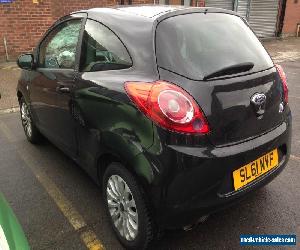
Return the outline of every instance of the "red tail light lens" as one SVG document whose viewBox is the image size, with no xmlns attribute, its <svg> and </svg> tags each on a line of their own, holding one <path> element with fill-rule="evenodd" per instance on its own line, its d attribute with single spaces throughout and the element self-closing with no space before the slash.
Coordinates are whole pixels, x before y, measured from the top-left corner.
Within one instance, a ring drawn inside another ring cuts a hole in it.
<svg viewBox="0 0 300 250">
<path fill-rule="evenodd" d="M 205 134 L 209 132 L 209 126 L 201 110 L 193 98 L 185 91 L 181 88 L 168 82 L 162 81 L 157 81 L 152 83 L 144 82 L 125 82 L 125 89 L 128 95 L 135 104 L 143 113 L 160 126 L 172 131 L 184 133 L 198 133 Z"/>
<path fill-rule="evenodd" d="M 282 82 L 284 94 L 284 102 L 287 103 L 288 103 L 288 91 L 287 78 L 285 73 L 281 65 L 276 64 L 275 66 L 280 77 Z"/>
</svg>

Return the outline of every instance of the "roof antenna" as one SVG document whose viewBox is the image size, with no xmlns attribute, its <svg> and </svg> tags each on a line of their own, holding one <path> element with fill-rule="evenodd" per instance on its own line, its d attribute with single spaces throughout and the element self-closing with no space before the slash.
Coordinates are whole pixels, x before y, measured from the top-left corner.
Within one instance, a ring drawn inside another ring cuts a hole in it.
<svg viewBox="0 0 300 250">
<path fill-rule="evenodd" d="M 208 10 L 209 9 L 205 9 L 204 14 L 207 14 Z"/>
</svg>

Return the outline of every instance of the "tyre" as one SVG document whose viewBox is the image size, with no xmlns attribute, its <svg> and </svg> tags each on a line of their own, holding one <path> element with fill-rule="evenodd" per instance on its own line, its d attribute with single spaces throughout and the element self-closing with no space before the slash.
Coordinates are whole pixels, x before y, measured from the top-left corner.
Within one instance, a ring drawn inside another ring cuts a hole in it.
<svg viewBox="0 0 300 250">
<path fill-rule="evenodd" d="M 28 104 L 25 101 L 24 97 L 23 96 L 20 100 L 20 109 L 22 126 L 23 126 L 25 134 L 29 142 L 35 144 L 40 142 L 42 138 L 42 136 L 39 131 L 34 124 L 32 118 Z"/>
<path fill-rule="evenodd" d="M 113 163 L 109 165 L 104 174 L 103 181 L 103 192 L 105 207 L 107 214 L 110 218 L 111 225 L 117 237 L 123 246 L 127 249 L 146 249 L 154 239 L 154 226 L 149 207 L 146 198 L 142 189 L 137 182 L 134 176 L 120 163 Z"/>
</svg>

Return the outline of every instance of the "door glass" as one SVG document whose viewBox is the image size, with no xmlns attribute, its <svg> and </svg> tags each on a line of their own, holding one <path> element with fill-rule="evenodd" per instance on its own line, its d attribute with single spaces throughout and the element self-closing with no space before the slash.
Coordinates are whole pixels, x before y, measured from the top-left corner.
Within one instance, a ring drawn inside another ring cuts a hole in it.
<svg viewBox="0 0 300 250">
<path fill-rule="evenodd" d="M 81 71 L 89 72 L 94 71 L 116 70 L 128 68 L 132 66 L 132 62 L 127 50 L 123 44 L 117 36 L 109 29 L 103 25 L 95 21 L 87 20 L 84 33 L 82 45 L 82 50 L 80 63 L 80 67 Z"/>
<path fill-rule="evenodd" d="M 81 26 L 81 22 L 80 18 L 75 20 L 71 20 L 63 23 L 54 29 L 46 38 L 42 43 L 40 47 L 39 60 L 39 67 L 44 68 L 52 68 L 56 69 L 60 68 L 65 69 L 74 69 L 75 63 L 75 58 L 77 45 L 79 38 Z"/>
</svg>

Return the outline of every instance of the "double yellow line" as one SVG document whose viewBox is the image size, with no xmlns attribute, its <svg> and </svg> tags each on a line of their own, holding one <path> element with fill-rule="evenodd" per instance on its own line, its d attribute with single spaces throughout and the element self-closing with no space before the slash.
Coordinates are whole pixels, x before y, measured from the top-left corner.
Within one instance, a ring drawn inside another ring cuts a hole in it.
<svg viewBox="0 0 300 250">
<path fill-rule="evenodd" d="M 59 189 L 55 184 L 41 169 L 38 162 L 30 155 L 26 154 L 18 149 L 17 152 L 21 158 L 32 172 L 43 187 L 56 204 L 57 206 L 72 226 L 76 232 L 80 232 L 80 237 L 83 242 L 88 249 L 93 250 L 103 250 L 105 249 L 103 245 L 96 235 L 92 230 L 88 228 L 87 224 L 82 216 L 65 196 Z M 0 129 L 2 132 L 11 143 L 15 141 L 15 136 L 6 124 L 0 121 Z"/>
</svg>

